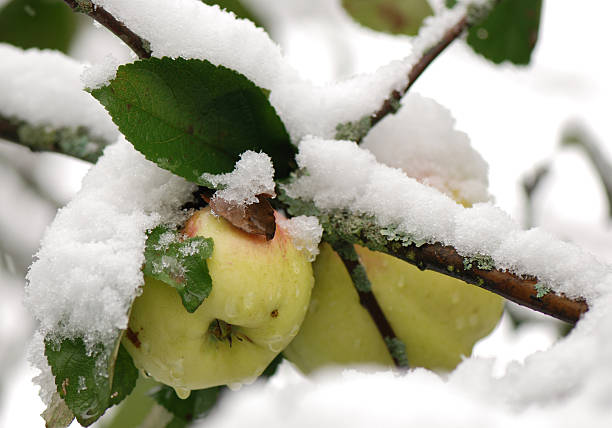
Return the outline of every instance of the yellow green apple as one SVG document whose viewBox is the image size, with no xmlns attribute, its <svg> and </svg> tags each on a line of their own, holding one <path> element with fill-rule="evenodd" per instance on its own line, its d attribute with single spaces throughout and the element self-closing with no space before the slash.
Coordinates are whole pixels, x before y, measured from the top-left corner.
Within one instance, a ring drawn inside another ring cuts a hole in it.
<svg viewBox="0 0 612 428">
<path fill-rule="evenodd" d="M 294 247 L 289 235 L 277 225 L 274 239 L 268 241 L 262 236 L 249 234 L 238 229 L 225 220 L 212 214 L 208 208 L 195 213 L 186 224 L 184 233 L 189 236 L 211 237 L 214 241 L 214 249 L 211 257 L 206 260 L 212 281 L 212 291 L 196 311 L 191 314 L 184 308 L 178 293 L 173 287 L 147 276 L 142 293 L 134 302 L 123 343 L 133 358 L 135 365 L 159 381 L 175 388 L 179 397 L 187 397 L 191 390 L 227 384 L 231 386 L 253 381 L 297 333 L 307 310 L 314 281 L 312 267 L 306 255 Z"/>
<path fill-rule="evenodd" d="M 409 364 L 413 367 L 423 367 L 439 371 L 452 370 L 464 356 L 469 356 L 475 342 L 490 333 L 500 319 L 503 308 L 503 299 L 487 291 L 435 272 L 423 271 L 394 257 L 358 247 L 357 252 L 372 284 L 372 290 L 395 333 L 404 343 Z M 367 311 L 360 305 L 359 298 L 348 273 L 339 257 L 328 244 L 324 244 L 314 264 L 315 285 L 309 309 L 299 333 L 283 353 L 303 371 L 308 372 L 328 365 L 371 364 L 390 366 L 393 362 L 384 341 Z"/>
</svg>

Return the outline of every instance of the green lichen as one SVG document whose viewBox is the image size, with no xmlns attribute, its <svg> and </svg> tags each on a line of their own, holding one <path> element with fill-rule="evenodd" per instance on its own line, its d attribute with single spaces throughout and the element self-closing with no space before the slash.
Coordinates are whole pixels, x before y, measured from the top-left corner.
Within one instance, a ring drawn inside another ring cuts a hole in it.
<svg viewBox="0 0 612 428">
<path fill-rule="evenodd" d="M 406 351 L 406 347 L 403 341 L 397 338 L 384 337 L 384 339 L 388 349 L 391 355 L 398 364 L 399 367 L 408 368 L 409 364 Z"/>
<path fill-rule="evenodd" d="M 89 0 L 76 0 L 77 6 L 74 10 L 81 13 L 88 14 L 92 13 L 94 9 L 93 3 Z"/>
<path fill-rule="evenodd" d="M 553 290 L 549 287 L 543 284 L 538 282 L 534 286 L 537 292 L 536 297 L 538 299 L 543 297 L 552 291 Z"/>
<path fill-rule="evenodd" d="M 370 280 L 368 279 L 366 271 L 363 265 L 358 264 L 351 273 L 351 278 L 353 282 L 356 289 L 361 292 L 372 292 L 372 286 Z"/>
<path fill-rule="evenodd" d="M 398 226 L 393 225 L 381 228 L 380 233 L 384 236 L 390 241 L 400 242 L 403 246 L 408 247 L 413 245 L 419 247 L 429 242 L 424 239 L 418 239 L 411 235 L 399 230 Z"/>
<path fill-rule="evenodd" d="M 370 130 L 372 125 L 370 116 L 365 116 L 355 122 L 349 122 L 338 124 L 336 127 L 336 132 L 335 139 L 338 140 L 361 141 Z"/>
<path fill-rule="evenodd" d="M 96 162 L 101 155 L 104 148 L 108 143 L 101 138 L 91 136 L 85 127 L 69 128 L 55 128 L 48 126 L 31 125 L 25 122 L 19 122 L 17 130 L 17 134 L 20 142 L 28 147 L 33 151 L 48 151 L 57 152 L 72 156 L 90 162 Z"/>
<path fill-rule="evenodd" d="M 491 270 L 495 269 L 495 265 L 494 261 L 491 256 L 487 255 L 479 255 L 464 257 L 463 262 L 465 270 L 470 270 L 475 265 L 477 269 L 484 270 Z"/>
</svg>

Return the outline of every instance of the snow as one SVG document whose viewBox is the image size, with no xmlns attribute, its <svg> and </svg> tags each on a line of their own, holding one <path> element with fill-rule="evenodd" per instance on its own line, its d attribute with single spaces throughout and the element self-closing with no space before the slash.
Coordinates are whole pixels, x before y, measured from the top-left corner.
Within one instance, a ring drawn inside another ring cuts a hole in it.
<svg viewBox="0 0 612 428">
<path fill-rule="evenodd" d="M 274 427 L 349 426 L 359 428 L 368 428 L 373 426 L 398 427 L 414 426 L 423 427 L 507 428 L 519 426 L 548 428 L 586 426 L 599 428 L 608 427 L 610 420 L 609 399 L 599 403 L 578 399 L 543 405 L 537 403 L 518 409 L 502 401 L 513 393 L 502 388 L 514 386 L 499 384 L 495 391 L 479 390 L 481 380 L 490 370 L 491 360 L 471 361 L 468 374 L 466 363 L 448 380 L 423 369 L 413 370 L 406 374 L 375 371 L 371 369 L 350 369 L 320 372 L 309 378 L 297 375 L 285 361 L 279 368 L 279 373 L 266 384 L 261 383 L 226 396 L 217 411 L 196 426 L 218 428 L 241 426 L 247 418 L 250 427 Z M 607 390 L 594 395 L 589 394 L 589 399 L 604 398 Z M 490 392 L 500 394 L 496 397 L 486 396 Z M 463 375 L 477 377 L 475 381 Z M 525 386 L 535 386 L 535 382 Z"/>
<path fill-rule="evenodd" d="M 82 189 L 66 207 L 60 210 L 52 225 L 46 232 L 39 252 L 29 271 L 25 302 L 40 323 L 42 333 L 52 332 L 61 337 L 83 337 L 88 344 L 111 343 L 119 330 L 126 328 L 129 308 L 143 281 L 141 269 L 147 230 L 161 223 L 177 223 L 183 220 L 179 207 L 190 198 L 195 186 L 148 161 L 127 142 L 121 141 L 106 149 L 104 155 L 83 180 Z"/>
<path fill-rule="evenodd" d="M 296 159 L 299 167 L 306 172 L 284 187 L 289 196 L 313 202 L 321 210 L 345 209 L 355 213 L 373 216 L 381 227 L 395 229 L 417 242 L 439 243 L 452 246 L 463 256 L 491 255 L 496 267 L 520 274 L 537 276 L 541 284 L 572 297 L 585 297 L 588 301 L 606 293 L 612 279 L 610 266 L 597 261 L 594 256 L 539 229 L 523 231 L 504 213 L 490 203 L 482 203 L 470 208 L 465 208 L 444 194 L 409 177 L 402 171 L 377 162 L 373 155 L 353 142 L 307 138 L 301 142 Z M 389 156 L 396 152 L 390 150 Z"/>
<path fill-rule="evenodd" d="M 407 175 L 435 188 L 458 200 L 471 203 L 488 201 L 490 197 L 488 191 L 488 167 L 482 156 L 471 147 L 468 135 L 455 129 L 455 121 L 448 110 L 435 101 L 411 92 L 404 97 L 401 108 L 396 114 L 387 116 L 365 137 L 361 146 L 373 153 L 378 161 L 389 166 L 402 169 Z"/>
<path fill-rule="evenodd" d="M 219 198 L 242 205 L 249 205 L 259 201 L 257 195 L 264 194 L 275 197 L 274 167 L 270 158 L 266 153 L 259 153 L 249 150 L 241 154 L 240 159 L 236 162 L 234 170 L 229 173 L 216 175 L 207 173 L 203 174 L 201 178 L 205 181 L 212 184 L 212 187 L 220 190 L 215 193 L 215 198 Z"/>
<path fill-rule="evenodd" d="M 115 78 L 117 69 L 121 63 L 111 54 L 107 54 L 102 61 L 94 65 L 90 65 L 85 67 L 81 75 L 81 79 L 85 88 L 93 90 L 93 89 L 97 89 L 109 84 L 111 80 Z"/>
<path fill-rule="evenodd" d="M 84 91 L 80 78 L 83 69 L 83 65 L 59 52 L 34 49 L 23 50 L 0 42 L 0 95 L 0 116 L 25 120 L 34 125 L 75 128 L 82 126 L 90 130 L 92 134 L 111 142 L 117 140 L 119 132 L 104 109 L 96 100 Z"/>
<path fill-rule="evenodd" d="M 289 219 L 285 219 L 281 218 L 277 220 L 278 225 L 288 233 L 297 249 L 305 252 L 308 257 L 309 261 L 314 261 L 319 252 L 319 245 L 323 233 L 323 229 L 316 217 L 310 216 L 297 216 Z"/>
</svg>

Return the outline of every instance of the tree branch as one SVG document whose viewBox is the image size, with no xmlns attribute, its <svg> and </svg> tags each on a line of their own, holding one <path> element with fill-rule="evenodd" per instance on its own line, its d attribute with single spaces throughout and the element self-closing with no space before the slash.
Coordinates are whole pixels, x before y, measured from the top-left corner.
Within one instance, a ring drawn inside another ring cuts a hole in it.
<svg viewBox="0 0 612 428">
<path fill-rule="evenodd" d="M 409 71 L 407 84 L 401 91 L 394 90 L 385 100 L 380 108 L 372 114 L 364 117 L 356 122 L 350 122 L 339 124 L 336 129 L 337 132 L 335 138 L 341 140 L 345 139 L 354 141 L 360 143 L 367 134 L 371 128 L 379 122 L 390 113 L 394 113 L 399 109 L 401 100 L 418 78 L 424 71 L 438 56 L 442 52 L 471 25 L 471 21 L 466 13 L 458 22 L 449 29 L 437 43 L 426 50 Z"/>
<path fill-rule="evenodd" d="M 149 42 L 139 36 L 129 29 L 126 25 L 119 21 L 103 8 L 94 4 L 89 0 L 64 0 L 74 11 L 86 14 L 105 27 L 118 37 L 129 47 L 136 53 L 139 58 L 151 58 L 151 53 Z"/>
<path fill-rule="evenodd" d="M 588 310 L 588 304 L 583 300 L 574 300 L 562 295 L 556 294 L 538 286 L 538 279 L 534 277 L 520 276 L 488 266 L 486 262 L 471 259 L 460 256 L 453 247 L 443 245 L 439 243 L 418 245 L 389 240 L 381 234 L 379 230 L 364 228 L 346 233 L 346 220 L 344 215 L 329 217 L 334 227 L 333 231 L 349 242 L 364 246 L 375 251 L 381 251 L 401 259 L 418 267 L 423 270 L 428 269 L 453 277 L 488 290 L 521 305 L 554 317 L 563 321 L 574 324 L 579 320 L 580 316 Z"/>
<path fill-rule="evenodd" d="M 413 66 L 408 74 L 408 82 L 401 92 L 394 90 L 384 102 L 380 109 L 373 114 L 370 119 L 370 128 L 375 125 L 387 115 L 396 111 L 399 102 L 424 71 L 438 56 L 442 52 L 469 27 L 470 23 L 466 14 L 452 27 L 446 32 L 440 41 L 423 53 L 420 59 Z M 365 135 L 357 142 L 359 143 Z"/>
<path fill-rule="evenodd" d="M 595 139 L 589 131 L 581 123 L 573 123 L 566 126 L 563 132 L 561 144 L 565 146 L 575 145 L 581 147 L 585 152 L 592 163 L 602 183 L 607 197 L 608 205 L 608 216 L 612 219 L 612 164 L 608 159 L 607 155 L 602 150 L 603 145 Z"/>
<path fill-rule="evenodd" d="M 353 245 L 349 243 L 336 241 L 331 245 L 339 256 L 348 272 L 358 294 L 361 305 L 367 310 L 384 341 L 397 368 L 408 368 L 409 366 L 405 353 L 405 346 L 397 336 L 379 304 L 371 288 L 371 284 L 367 276 L 366 270 L 360 262 L 356 251 Z M 403 346 L 403 352 L 398 352 L 397 345 Z"/>
<path fill-rule="evenodd" d="M 49 126 L 42 126 L 32 125 L 24 121 L 6 118 L 0 115 L 0 138 L 27 147 L 33 152 L 44 151 L 67 155 L 85 161 L 95 163 L 101 155 L 103 150 L 109 143 L 101 138 L 90 135 L 87 129 L 83 127 L 73 128 L 53 128 Z"/>
<path fill-rule="evenodd" d="M 588 309 L 585 299 L 571 299 L 561 294 L 557 294 L 540 285 L 536 277 L 520 276 L 504 270 L 496 269 L 492 264 L 492 259 L 482 256 L 478 258 L 463 257 L 452 247 L 438 243 L 422 245 L 390 237 L 387 229 L 378 225 L 372 216 L 356 215 L 339 210 L 321 212 L 310 202 L 291 198 L 282 192 L 279 197 L 289 213 L 294 216 L 301 215 L 312 215 L 318 217 L 324 231 L 324 241 L 331 242 L 342 241 L 361 246 L 399 258 L 424 270 L 429 269 L 480 287 L 499 295 L 518 304 L 548 315 L 574 325 Z"/>
</svg>

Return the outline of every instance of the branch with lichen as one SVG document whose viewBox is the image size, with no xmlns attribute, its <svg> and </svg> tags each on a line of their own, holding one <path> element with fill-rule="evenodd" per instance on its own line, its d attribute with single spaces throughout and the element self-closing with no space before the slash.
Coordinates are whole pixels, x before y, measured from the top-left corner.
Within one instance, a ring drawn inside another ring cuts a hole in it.
<svg viewBox="0 0 612 428">
<path fill-rule="evenodd" d="M 101 155 L 103 150 L 110 142 L 98 137 L 94 136 L 84 127 L 71 128 L 67 127 L 56 128 L 49 126 L 34 125 L 22 120 L 7 118 L 0 115 L 0 138 L 26 147 L 35 152 L 44 151 L 67 155 L 85 161 L 95 163 Z"/>
<path fill-rule="evenodd" d="M 90 17 L 108 29 L 119 38 L 138 55 L 139 59 L 151 57 L 151 51 L 149 42 L 136 34 L 123 23 L 119 21 L 103 8 L 94 4 L 89 0 L 65 0 L 63 1 L 76 12 L 82 13 Z"/>
<path fill-rule="evenodd" d="M 480 287 L 499 295 L 518 304 L 548 315 L 574 325 L 588 309 L 585 299 L 572 299 L 561 294 L 557 294 L 541 283 L 536 277 L 519 275 L 496 268 L 491 257 L 484 255 L 476 257 L 465 257 L 460 255 L 455 248 L 439 243 L 416 242 L 376 223 L 372 216 L 354 214 L 340 210 L 320 211 L 310 202 L 290 198 L 284 193 L 280 197 L 290 215 L 313 215 L 318 218 L 324 230 L 323 239 L 328 242 L 345 242 L 388 254 L 414 265 L 423 270 L 432 270 Z"/>
<path fill-rule="evenodd" d="M 353 244 L 343 241 L 335 241 L 331 243 L 334 250 L 338 254 L 349 274 L 359 297 L 360 304 L 366 309 L 383 339 L 392 358 L 397 368 L 409 368 L 409 363 L 406 356 L 405 345 L 397 336 L 372 291 L 372 286 L 365 269 L 359 260 L 358 255 Z"/>
</svg>

